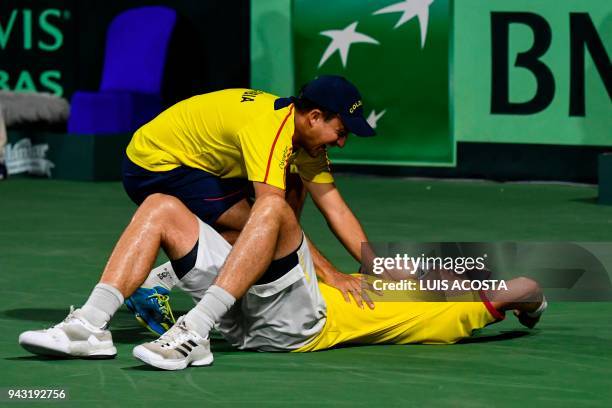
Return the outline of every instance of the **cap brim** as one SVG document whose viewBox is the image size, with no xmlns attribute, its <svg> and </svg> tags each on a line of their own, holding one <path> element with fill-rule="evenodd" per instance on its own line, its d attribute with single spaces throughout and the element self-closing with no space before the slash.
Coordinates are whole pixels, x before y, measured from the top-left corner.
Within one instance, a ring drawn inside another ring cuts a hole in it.
<svg viewBox="0 0 612 408">
<path fill-rule="evenodd" d="M 282 109 L 288 106 L 292 103 L 294 102 L 294 98 L 290 97 L 285 97 L 287 98 L 277 98 L 274 103 L 274 109 L 277 110 Z"/>
<path fill-rule="evenodd" d="M 368 137 L 375 136 L 376 132 L 369 124 L 366 119 L 361 116 L 351 116 L 339 114 L 344 125 L 348 130 L 349 132 L 361 137 Z"/>
</svg>

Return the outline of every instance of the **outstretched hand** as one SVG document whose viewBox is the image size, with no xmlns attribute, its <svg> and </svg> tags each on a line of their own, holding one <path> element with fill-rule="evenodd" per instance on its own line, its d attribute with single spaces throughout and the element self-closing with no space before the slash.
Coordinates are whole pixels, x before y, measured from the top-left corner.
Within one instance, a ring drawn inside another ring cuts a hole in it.
<svg viewBox="0 0 612 408">
<path fill-rule="evenodd" d="M 374 291 L 370 284 L 366 281 L 363 276 L 355 276 L 339 272 L 329 273 L 326 277 L 325 283 L 339 290 L 342 294 L 346 302 L 350 303 L 351 301 L 350 297 L 352 296 L 357 304 L 360 308 L 364 308 L 364 301 L 370 309 L 374 309 L 375 305 L 366 291 L 366 289 Z"/>
</svg>

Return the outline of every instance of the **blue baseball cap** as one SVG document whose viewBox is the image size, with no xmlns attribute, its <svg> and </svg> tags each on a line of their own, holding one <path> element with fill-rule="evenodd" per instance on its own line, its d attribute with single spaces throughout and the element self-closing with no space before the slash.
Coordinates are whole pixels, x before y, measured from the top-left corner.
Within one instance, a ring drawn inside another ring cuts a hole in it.
<svg viewBox="0 0 612 408">
<path fill-rule="evenodd" d="M 319 105 L 324 108 L 339 115 L 344 125 L 350 133 L 363 137 L 375 136 L 376 132 L 368 123 L 363 114 L 363 105 L 360 93 L 354 85 L 342 76 L 332 75 L 321 75 L 308 83 L 302 88 L 298 98 L 304 98 Z M 280 98 L 275 101 L 275 109 L 280 109 L 287 106 L 295 101 L 294 97 Z"/>
</svg>

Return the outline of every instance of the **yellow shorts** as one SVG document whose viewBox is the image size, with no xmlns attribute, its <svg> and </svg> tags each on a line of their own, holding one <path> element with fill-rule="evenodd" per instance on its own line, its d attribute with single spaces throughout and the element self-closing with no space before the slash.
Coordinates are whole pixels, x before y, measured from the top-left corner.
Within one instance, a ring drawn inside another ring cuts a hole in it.
<svg viewBox="0 0 612 408">
<path fill-rule="evenodd" d="M 403 302 L 375 301 L 375 309 L 371 310 L 366 306 L 362 310 L 353 301 L 347 304 L 340 291 L 323 283 L 318 284 L 327 305 L 327 321 L 322 331 L 310 342 L 294 352 L 307 352 L 327 349 L 340 344 L 451 344 L 470 336 L 474 330 L 503 319 L 504 315 L 492 307 L 488 300 L 476 302 Z"/>
</svg>

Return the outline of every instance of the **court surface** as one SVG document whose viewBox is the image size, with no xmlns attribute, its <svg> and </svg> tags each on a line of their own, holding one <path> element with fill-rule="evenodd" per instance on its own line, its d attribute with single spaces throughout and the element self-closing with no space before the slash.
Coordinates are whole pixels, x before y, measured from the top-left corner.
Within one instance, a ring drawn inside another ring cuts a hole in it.
<svg viewBox="0 0 612 408">
<path fill-rule="evenodd" d="M 51 406 L 152 406 L 192 406 L 352 406 L 607 406 L 612 399 L 612 303 L 552 303 L 537 330 L 525 331 L 513 317 L 480 331 L 474 339 L 453 346 L 377 346 L 353 347 L 302 355 L 237 352 L 219 339 L 214 341 L 215 364 L 209 368 L 193 368 L 177 372 L 161 372 L 140 364 L 130 355 L 133 346 L 153 338 L 140 328 L 124 308 L 118 312 L 111 327 L 119 355 L 115 360 L 97 361 L 43 359 L 28 354 L 17 345 L 18 334 L 24 330 L 47 327 L 65 318 L 70 305 L 81 306 L 95 283 L 114 244 L 135 209 L 118 183 L 87 183 L 20 178 L 0 183 L 0 319 L 3 333 L 0 339 L 0 388 L 67 388 L 70 399 Z M 373 241 L 488 241 L 509 240 L 612 241 L 612 208 L 596 205 L 597 190 L 592 187 L 532 184 L 502 184 L 483 182 L 456 182 L 339 176 L 338 185 Z M 327 256 L 345 272 L 354 272 L 357 266 L 334 240 L 311 202 L 307 204 L 302 220 L 306 230 Z M 186 311 L 192 302 L 180 293 L 173 297 L 175 309 Z"/>
</svg>

